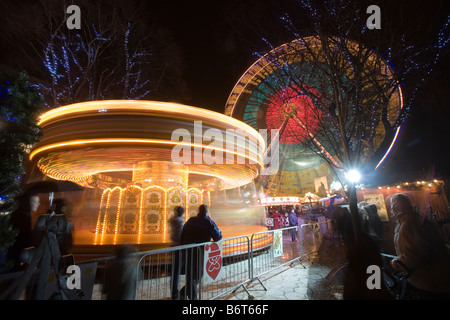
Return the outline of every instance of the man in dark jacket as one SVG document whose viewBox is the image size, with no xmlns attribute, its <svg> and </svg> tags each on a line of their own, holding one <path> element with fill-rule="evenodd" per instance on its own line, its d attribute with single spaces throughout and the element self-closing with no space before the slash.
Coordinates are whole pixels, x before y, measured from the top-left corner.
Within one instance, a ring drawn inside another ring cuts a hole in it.
<svg viewBox="0 0 450 320">
<path fill-rule="evenodd" d="M 296 226 L 298 226 L 298 220 L 294 209 L 293 207 L 289 215 L 289 224 L 291 227 Z M 298 230 L 296 227 L 295 229 L 291 229 L 291 236 L 292 241 L 296 241 L 297 237 Z"/>
<path fill-rule="evenodd" d="M 222 233 L 213 220 L 208 215 L 208 205 L 202 204 L 199 208 L 199 214 L 195 217 L 191 217 L 184 225 L 181 236 L 181 244 L 184 245 L 188 244 L 209 242 L 212 238 L 216 242 L 222 239 Z M 182 298 L 188 296 L 192 300 L 197 300 L 197 284 L 201 277 L 203 269 L 203 246 L 186 249 L 185 261 L 186 271 L 186 286 L 181 290 L 180 294 Z M 188 292 L 186 292 L 186 288 L 188 288 Z"/>
<path fill-rule="evenodd" d="M 181 235 L 184 224 L 183 216 L 185 211 L 183 207 L 177 206 L 174 210 L 174 214 L 169 221 L 172 246 L 179 246 L 180 244 Z M 172 300 L 178 299 L 178 290 L 179 276 L 181 272 L 182 267 L 182 263 L 179 250 L 175 250 L 177 251 L 173 251 L 172 260 Z"/>
</svg>

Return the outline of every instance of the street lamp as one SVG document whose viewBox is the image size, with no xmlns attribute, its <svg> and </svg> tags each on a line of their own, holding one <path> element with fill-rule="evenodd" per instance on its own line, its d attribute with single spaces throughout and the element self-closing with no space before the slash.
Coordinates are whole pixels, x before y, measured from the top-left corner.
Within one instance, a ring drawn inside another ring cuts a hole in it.
<svg viewBox="0 0 450 320">
<path fill-rule="evenodd" d="M 359 182 L 361 178 L 361 174 L 357 170 L 353 169 L 345 173 L 345 178 L 350 182 L 355 184 L 355 183 Z"/>
</svg>

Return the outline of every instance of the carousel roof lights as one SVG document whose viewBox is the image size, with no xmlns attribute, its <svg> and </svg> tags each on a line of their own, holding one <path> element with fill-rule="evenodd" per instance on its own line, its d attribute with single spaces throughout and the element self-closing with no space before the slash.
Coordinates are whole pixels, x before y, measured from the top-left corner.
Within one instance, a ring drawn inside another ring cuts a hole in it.
<svg viewBox="0 0 450 320">
<path fill-rule="evenodd" d="M 209 145 L 192 143 L 187 143 L 180 141 L 165 140 L 151 139 L 140 139 L 118 138 L 113 139 L 109 138 L 105 138 L 101 139 L 86 139 L 74 140 L 61 143 L 57 143 L 49 145 L 36 149 L 30 154 L 29 159 L 32 160 L 37 154 L 53 149 L 57 149 L 61 147 L 73 146 L 91 144 L 128 144 L 132 143 L 139 144 L 148 144 L 167 145 L 180 146 L 180 145 L 189 147 L 206 149 L 214 151 L 220 151 L 224 153 L 227 152 L 234 155 L 245 158 L 253 162 L 259 164 L 262 168 L 264 165 L 260 157 L 255 157 L 254 155 L 250 155 L 217 147 Z"/>
<path fill-rule="evenodd" d="M 114 112 L 121 113 L 125 110 L 129 113 L 134 111 L 139 113 L 142 112 L 160 112 L 165 114 L 169 109 L 171 114 L 175 114 L 179 116 L 191 115 L 195 115 L 206 120 L 212 119 L 227 126 L 235 126 L 250 133 L 257 139 L 261 146 L 265 146 L 264 140 L 255 129 L 236 119 L 226 115 L 205 109 L 174 103 L 153 101 L 133 100 L 103 100 L 99 101 L 92 101 L 77 103 L 53 109 L 43 114 L 39 118 L 38 126 L 41 126 L 53 120 L 68 117 L 72 118 L 83 115 L 85 113 L 95 111 L 103 113 L 107 112 L 110 113 Z"/>
<path fill-rule="evenodd" d="M 218 183 L 210 188 L 231 188 L 249 183 L 259 175 L 259 170 L 265 167 L 263 153 L 266 147 L 266 143 L 262 135 L 246 123 L 223 114 L 200 108 L 173 103 L 137 100 L 104 100 L 78 103 L 53 109 L 41 115 L 39 123 L 44 134 L 43 139 L 34 145 L 29 155 L 29 160 L 35 162 L 42 173 L 59 180 L 70 180 L 86 187 L 98 187 L 103 189 L 110 186 L 120 185 L 135 179 L 135 165 L 140 164 L 145 167 L 153 163 L 166 163 L 180 166 L 179 170 L 189 173 L 191 186 L 207 183 L 212 179 Z M 174 137 L 174 132 L 182 131 L 189 133 L 180 140 Z M 144 182 L 152 182 L 153 177 L 137 175 Z M 176 179 L 172 175 L 166 179 Z M 167 180 L 168 184 L 176 181 Z"/>
</svg>

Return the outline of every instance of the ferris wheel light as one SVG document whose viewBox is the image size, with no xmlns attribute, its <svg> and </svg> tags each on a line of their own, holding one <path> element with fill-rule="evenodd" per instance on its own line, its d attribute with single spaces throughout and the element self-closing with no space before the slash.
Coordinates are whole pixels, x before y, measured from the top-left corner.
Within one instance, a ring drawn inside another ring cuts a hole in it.
<svg viewBox="0 0 450 320">
<path fill-rule="evenodd" d="M 346 179 L 351 182 L 354 183 L 355 183 L 359 182 L 361 178 L 361 174 L 357 170 L 353 169 L 351 170 L 349 170 L 345 175 Z"/>
</svg>

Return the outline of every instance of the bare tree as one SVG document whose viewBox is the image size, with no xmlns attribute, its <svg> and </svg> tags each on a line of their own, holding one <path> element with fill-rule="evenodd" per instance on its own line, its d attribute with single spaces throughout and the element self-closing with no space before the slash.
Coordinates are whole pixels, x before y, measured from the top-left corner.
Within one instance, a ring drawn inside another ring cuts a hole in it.
<svg viewBox="0 0 450 320">
<path fill-rule="evenodd" d="M 139 99 L 143 98 L 170 99 L 177 99 L 181 80 L 182 62 L 180 51 L 167 31 L 149 22 L 140 3 L 136 1 L 76 1 L 81 10 L 81 29 L 67 29 L 66 20 L 70 14 L 66 13 L 67 7 L 73 3 L 69 1 L 58 2 L 42 0 L 32 3 L 8 4 L 9 17 L 5 17 L 5 27 L 8 32 L 3 36 L 10 47 L 16 50 L 22 59 L 15 64 L 26 70 L 34 77 L 36 85 L 42 93 L 47 104 L 52 107 L 88 100 L 107 99 Z M 36 63 L 36 56 L 42 63 Z M 21 39 L 20 43 L 16 43 L 17 39 Z"/>
</svg>

